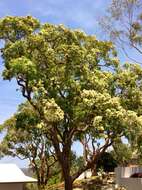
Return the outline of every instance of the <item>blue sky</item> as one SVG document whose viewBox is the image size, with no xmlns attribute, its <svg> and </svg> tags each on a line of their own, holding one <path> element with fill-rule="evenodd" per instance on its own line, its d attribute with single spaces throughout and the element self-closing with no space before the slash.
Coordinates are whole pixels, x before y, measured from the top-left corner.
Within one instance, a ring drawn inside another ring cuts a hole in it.
<svg viewBox="0 0 142 190">
<path fill-rule="evenodd" d="M 79 28 L 83 29 L 88 32 L 91 33 L 95 31 L 96 17 L 98 17 L 104 10 L 104 9 L 109 1 L 107 0 L 54 0 L 11 0 L 1 0 L 0 3 L 0 16 L 13 15 L 30 15 L 34 16 L 38 18 L 43 22 L 47 21 L 56 24 L 60 24 L 62 23 L 72 28 Z"/>
</svg>

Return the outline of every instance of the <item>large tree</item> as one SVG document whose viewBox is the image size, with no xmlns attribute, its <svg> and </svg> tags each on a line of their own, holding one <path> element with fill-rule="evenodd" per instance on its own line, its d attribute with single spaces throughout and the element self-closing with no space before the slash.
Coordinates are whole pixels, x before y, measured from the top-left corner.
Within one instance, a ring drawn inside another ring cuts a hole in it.
<svg viewBox="0 0 142 190">
<path fill-rule="evenodd" d="M 62 174 L 65 182 L 65 190 L 72 190 L 74 181 L 80 174 L 93 166 L 97 161 L 100 156 L 113 142 L 117 136 L 121 136 L 132 127 L 136 127 L 141 124 L 140 120 L 136 113 L 130 109 L 124 108 L 121 98 L 119 95 L 120 89 L 115 85 L 116 77 L 120 83 L 121 79 L 118 72 L 119 60 L 117 59 L 115 50 L 110 42 L 98 41 L 95 36 L 90 36 L 77 30 L 71 30 L 61 25 L 57 26 L 46 23 L 40 25 L 36 19 L 29 17 L 7 17 L 0 20 L 0 39 L 3 41 L 2 56 L 5 68 L 3 74 L 3 78 L 7 80 L 16 79 L 22 94 L 31 105 L 40 119 L 39 127 L 43 128 L 54 148 L 57 158 L 62 170 Z M 86 163 L 73 174 L 71 172 L 71 149 L 73 141 L 77 134 L 91 133 L 94 143 L 99 139 L 103 140 L 99 147 L 95 148 L 93 143 L 94 152 L 88 158 Z"/>
<path fill-rule="evenodd" d="M 142 56 L 142 4 L 141 0 L 111 0 L 111 2 L 107 10 L 106 11 L 105 15 L 100 21 L 100 25 L 102 26 L 103 30 L 110 39 L 116 44 L 119 49 L 121 48 L 127 57 L 134 62 L 136 62 L 142 64 L 141 60 Z M 132 51 L 133 50 L 137 56 L 135 56 L 131 53 Z"/>
</svg>

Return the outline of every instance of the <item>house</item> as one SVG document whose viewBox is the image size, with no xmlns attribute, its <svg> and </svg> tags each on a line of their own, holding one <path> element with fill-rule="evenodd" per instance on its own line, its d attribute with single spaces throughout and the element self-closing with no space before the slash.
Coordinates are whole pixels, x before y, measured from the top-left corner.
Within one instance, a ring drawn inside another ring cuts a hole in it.
<svg viewBox="0 0 142 190">
<path fill-rule="evenodd" d="M 131 166 L 129 167 L 119 167 L 115 168 L 116 182 L 117 185 L 121 187 L 122 186 L 126 188 L 128 190 L 141 190 L 142 188 L 142 178 L 138 177 L 137 178 L 131 177 L 131 176 L 135 174 L 140 173 L 142 174 L 142 167 L 136 166 Z"/>
<path fill-rule="evenodd" d="M 35 183 L 38 181 L 35 179 L 27 176 L 14 164 L 0 164 L 0 190 L 21 190 L 23 189 L 23 185 L 26 183 Z"/>
</svg>

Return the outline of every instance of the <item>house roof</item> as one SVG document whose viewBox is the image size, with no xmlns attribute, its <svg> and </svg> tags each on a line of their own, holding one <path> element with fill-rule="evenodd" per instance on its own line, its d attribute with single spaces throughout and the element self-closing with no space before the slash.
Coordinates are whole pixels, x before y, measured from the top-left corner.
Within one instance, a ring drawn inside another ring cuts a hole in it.
<svg viewBox="0 0 142 190">
<path fill-rule="evenodd" d="M 37 180 L 33 178 L 27 176 L 16 166 L 18 165 L 12 164 L 0 164 L 0 183 L 21 183 L 19 182 L 24 183 L 33 182 L 37 182 Z"/>
</svg>

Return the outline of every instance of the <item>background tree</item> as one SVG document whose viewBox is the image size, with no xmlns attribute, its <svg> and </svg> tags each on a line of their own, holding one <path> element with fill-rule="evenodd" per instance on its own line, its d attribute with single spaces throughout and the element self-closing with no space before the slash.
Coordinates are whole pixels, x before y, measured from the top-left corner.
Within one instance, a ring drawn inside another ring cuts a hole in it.
<svg viewBox="0 0 142 190">
<path fill-rule="evenodd" d="M 120 99 L 121 105 L 127 110 L 131 110 L 128 117 L 133 117 L 134 121 L 137 117 L 138 115 L 139 119 L 138 124 L 140 126 L 141 121 L 142 117 L 142 103 L 141 99 L 142 95 L 142 71 L 141 66 L 126 63 L 122 66 L 118 68 L 116 75 L 114 77 L 112 92 L 111 91 L 112 96 L 118 96 L 116 97 Z M 115 156 L 119 158 L 120 160 L 117 159 L 118 163 L 121 164 L 135 163 L 140 163 L 140 152 L 138 149 L 138 139 L 140 139 L 141 133 L 141 127 L 137 127 L 136 128 L 136 123 L 129 121 L 127 124 L 129 125 L 129 129 L 127 130 L 119 136 L 118 135 L 114 136 L 116 137 L 113 142 L 113 147 L 115 152 Z M 103 135 L 105 136 L 106 134 L 104 130 L 106 128 L 105 125 L 110 127 L 112 123 L 112 127 L 111 129 L 115 126 L 119 125 L 120 129 L 124 127 L 122 123 L 120 123 L 115 119 L 119 116 L 120 118 L 120 115 L 125 113 L 119 113 L 118 115 L 117 109 L 115 106 L 116 112 L 113 109 L 114 115 L 114 119 L 112 116 L 111 119 L 109 114 L 105 118 L 106 113 L 105 112 L 110 110 L 106 107 L 106 103 L 104 103 L 104 99 L 103 98 L 103 102 L 99 102 L 100 106 L 97 110 L 101 110 L 101 114 L 95 118 L 95 126 L 97 126 L 97 128 L 89 131 L 88 134 L 86 141 L 82 141 L 83 144 L 86 149 L 87 154 L 89 157 L 97 152 L 101 146 L 100 139 L 104 140 L 103 139 Z M 122 144 L 124 143 L 117 140 L 121 138 L 121 136 L 125 136 L 126 137 L 128 141 L 128 145 Z M 96 170 L 97 164 L 93 166 L 92 170 L 95 176 L 96 174 Z M 98 133 L 100 136 L 99 141 L 97 140 L 98 136 Z M 111 99 L 112 104 L 115 105 L 113 102 L 114 100 Z M 94 104 L 96 109 L 97 102 Z M 104 113 L 101 107 L 104 107 Z M 96 101 L 96 97 L 95 97 L 93 101 Z M 90 110 L 87 106 L 86 110 Z M 121 118 L 119 121 L 122 122 Z M 122 151 L 124 153 L 121 155 Z M 92 144 L 92 147 L 89 145 Z M 127 151 L 127 155 L 125 154 Z M 105 106 L 102 105 L 105 104 Z M 89 101 L 92 99 L 88 100 Z M 118 104 L 117 105 L 119 108 Z M 127 125 L 126 128 L 128 127 Z"/>
<path fill-rule="evenodd" d="M 97 171 L 99 171 L 99 169 L 103 169 L 104 172 L 114 172 L 114 169 L 118 166 L 118 162 L 117 161 L 111 152 L 104 152 L 102 156 L 98 161 L 97 167 Z"/>
<path fill-rule="evenodd" d="M 25 103 L 27 104 L 22 104 L 19 108 L 18 112 L 12 117 L 5 122 L 2 126 L 4 133 L 6 133 L 1 143 L 0 147 L 3 153 L 3 155 L 10 155 L 14 157 L 16 156 L 17 157 L 21 159 L 28 159 L 30 167 L 35 174 L 38 180 L 38 190 L 45 189 L 45 188 L 50 178 L 54 175 L 53 168 L 54 166 L 55 168 L 56 158 L 54 154 L 54 151 L 45 132 L 41 129 L 41 125 L 40 121 L 38 117 L 33 110 L 33 108 L 29 105 L 31 104 Z M 56 168 L 56 174 L 60 170 Z"/>
<path fill-rule="evenodd" d="M 123 105 L 126 109 L 130 109 L 136 112 L 139 117 L 140 121 L 141 120 L 142 114 L 142 78 L 141 67 L 138 65 L 133 65 L 125 64 L 118 72 L 119 73 L 119 77 L 116 81 L 116 85 L 118 89 L 119 87 L 119 95 L 121 98 L 122 103 Z M 125 135 L 128 141 L 129 146 L 128 150 L 129 149 L 135 154 L 132 154 L 132 158 L 135 157 L 135 162 L 140 163 L 140 157 L 141 151 L 138 150 L 138 142 L 141 136 L 141 128 L 131 128 Z M 125 150 L 126 146 L 124 145 L 122 145 Z M 125 70 L 123 70 L 123 68 L 124 66 Z M 134 158 L 133 161 L 134 163 Z M 120 79 L 121 77 L 121 81 Z M 126 87 L 127 85 L 127 89 Z"/>
<path fill-rule="evenodd" d="M 100 25 L 102 26 L 103 30 L 110 39 L 116 44 L 118 48 L 121 48 L 127 57 L 131 60 L 138 63 L 142 64 L 141 60 L 142 54 L 142 4 L 141 0 L 112 0 L 110 5 L 106 12 L 105 16 L 100 20 Z M 131 55 L 131 53 L 130 49 L 131 49 L 138 55 L 139 59 L 138 59 Z"/>
<path fill-rule="evenodd" d="M 31 105 L 43 124 L 42 128 L 46 133 L 55 150 L 56 156 L 61 167 L 63 176 L 65 183 L 65 190 L 72 190 L 74 180 L 82 173 L 96 164 L 97 160 L 106 149 L 112 144 L 116 137 L 124 134 L 133 127 L 141 126 L 141 120 L 134 111 L 124 108 L 119 91 L 119 87 L 116 88 L 115 81 L 123 83 L 118 72 L 119 60 L 117 59 L 115 50 L 110 42 L 98 41 L 95 36 L 89 36 L 82 32 L 75 30 L 75 31 L 68 29 L 61 25 L 57 26 L 46 23 L 40 26 L 39 22 L 35 18 L 29 17 L 7 17 L 0 20 L 0 39 L 4 42 L 4 46 L 2 50 L 2 56 L 5 67 L 3 74 L 4 79 L 10 80 L 14 78 L 19 86 L 22 94 Z M 82 133 L 90 133 L 94 143 L 101 139 L 103 143 L 96 149 L 93 143 L 93 154 L 88 156 L 87 163 L 72 174 L 71 171 L 71 147 L 75 136 Z"/>
<path fill-rule="evenodd" d="M 112 149 L 111 154 L 116 161 L 117 165 L 124 166 L 129 166 L 127 165 L 132 164 L 133 150 L 132 152 L 131 145 L 127 144 L 124 144 L 121 139 L 118 139 L 118 141 L 117 139 L 113 145 L 113 151 Z"/>
</svg>

